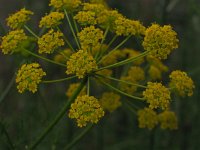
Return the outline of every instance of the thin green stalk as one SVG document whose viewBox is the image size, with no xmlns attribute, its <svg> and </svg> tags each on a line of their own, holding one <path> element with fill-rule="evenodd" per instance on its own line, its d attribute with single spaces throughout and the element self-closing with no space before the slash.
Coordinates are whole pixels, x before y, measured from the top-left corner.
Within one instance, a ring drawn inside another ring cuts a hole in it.
<svg viewBox="0 0 200 150">
<path fill-rule="evenodd" d="M 88 132 L 93 126 L 93 124 L 89 124 L 81 133 L 74 138 L 74 140 L 65 147 L 64 150 L 69 150 L 82 138 L 87 134 L 85 133 L 89 133 Z"/>
<path fill-rule="evenodd" d="M 76 51 L 72 46 L 71 44 L 65 36 L 63 36 L 63 38 L 66 43 L 73 52 L 77 52 Z M 57 29 L 59 32 L 62 32 L 58 26 Z"/>
<path fill-rule="evenodd" d="M 143 102 L 144 98 L 140 98 L 140 97 L 133 96 L 120 90 L 105 82 L 101 80 L 99 80 L 100 82 L 108 87 L 113 90 L 123 95 L 134 99 L 141 100 L 142 100 Z"/>
<path fill-rule="evenodd" d="M 62 52 L 58 52 L 59 54 L 63 56 L 66 61 L 69 61 L 67 60 L 71 59 Z"/>
<path fill-rule="evenodd" d="M 71 30 L 76 42 L 79 49 L 80 49 L 80 45 L 78 41 L 77 37 L 75 33 L 72 25 L 68 14 L 66 10 L 64 8 L 64 12 L 68 22 Z"/>
<path fill-rule="evenodd" d="M 88 76 L 87 89 L 87 94 L 89 97 L 90 93 L 90 78 Z"/>
<path fill-rule="evenodd" d="M 29 54 L 30 54 L 38 58 L 46 61 L 60 66 L 65 67 L 66 67 L 66 65 L 58 62 L 56 62 L 47 58 L 43 57 L 28 50 L 24 49 L 23 50 Z"/>
<path fill-rule="evenodd" d="M 132 62 L 146 56 L 150 51 L 146 51 L 142 53 L 135 57 L 132 57 L 127 59 L 114 64 L 103 67 L 96 70 L 95 72 L 98 71 L 105 69 L 116 67 L 124 65 Z"/>
<path fill-rule="evenodd" d="M 29 149 L 32 150 L 36 148 L 42 141 L 47 135 L 55 126 L 65 114 L 67 110 L 70 106 L 70 105 L 76 98 L 83 88 L 87 82 L 88 77 L 85 77 L 82 81 L 78 88 L 75 90 L 73 94 L 69 99 L 64 105 L 60 111 L 58 113 L 52 122 L 49 123 L 49 124 L 42 133 L 36 140 L 33 144 L 32 143 Z"/>
<path fill-rule="evenodd" d="M 36 38 L 38 39 L 40 37 L 36 35 L 28 26 L 24 25 L 24 28 Z"/>
<path fill-rule="evenodd" d="M 131 83 L 127 81 L 122 80 L 115 78 L 107 76 L 99 75 L 101 74 L 95 74 L 98 76 L 103 78 L 112 79 L 110 80 L 121 82 L 126 84 L 135 86 L 143 88 L 148 88 L 145 86 L 133 83 Z"/>
<path fill-rule="evenodd" d="M 46 81 L 42 81 L 42 83 L 55 83 L 69 80 L 77 77 L 75 76 L 70 77 L 61 79 L 51 80 Z"/>
<path fill-rule="evenodd" d="M 76 33 L 80 33 L 79 32 L 76 20 L 74 18 L 72 13 L 72 19 L 75 27 Z"/>
<path fill-rule="evenodd" d="M 104 60 L 110 55 L 114 52 L 124 44 L 128 41 L 128 38 L 129 40 L 132 35 L 130 35 L 127 37 L 119 44 L 112 50 L 106 55 L 99 60 L 98 63 L 98 64 L 102 62 Z"/>
<path fill-rule="evenodd" d="M 129 110 L 135 114 L 137 114 L 136 110 L 135 110 L 129 105 L 125 103 L 124 106 L 129 109 Z"/>
<path fill-rule="evenodd" d="M 1 125 L 2 130 L 4 133 L 6 137 L 11 150 L 15 150 L 14 144 L 13 144 L 9 135 L 5 127 L 1 121 L 0 123 L 0 127 Z"/>
</svg>

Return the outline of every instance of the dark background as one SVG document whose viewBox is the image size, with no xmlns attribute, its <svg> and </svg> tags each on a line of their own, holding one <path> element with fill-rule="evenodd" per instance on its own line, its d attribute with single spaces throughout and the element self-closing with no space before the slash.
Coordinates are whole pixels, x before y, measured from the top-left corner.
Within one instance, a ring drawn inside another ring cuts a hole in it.
<svg viewBox="0 0 200 150">
<path fill-rule="evenodd" d="M 200 102 L 199 96 L 200 84 L 200 57 L 200 0 L 111 0 L 107 0 L 110 7 L 116 8 L 122 13 L 129 18 L 141 20 L 146 27 L 155 22 L 161 24 L 171 24 L 177 32 L 180 42 L 178 50 L 174 51 L 166 63 L 171 70 L 179 69 L 187 72 L 194 80 L 196 88 L 193 96 L 189 98 L 174 98 L 175 104 L 174 110 L 178 116 L 179 124 L 179 129 L 175 131 L 166 131 L 158 129 L 150 131 L 146 129 L 138 129 L 136 116 L 129 111 L 123 108 L 118 109 L 117 111 L 107 116 L 84 137 L 79 144 L 77 144 L 75 149 L 108 150 L 141 150 L 145 149 L 156 150 L 196 150 L 200 149 L 200 116 L 199 112 Z M 3 126 L 7 131 L 13 143 L 20 149 L 24 149 L 26 145 L 33 141 L 41 132 L 52 119 L 62 106 L 66 98 L 64 94 L 67 85 L 61 83 L 41 86 L 39 92 L 33 95 L 26 93 L 22 95 L 17 93 L 15 84 L 8 89 L 9 91 L 5 98 L 0 100 L 0 119 L 1 123 L 0 136 L 0 150 L 9 149 L 8 141 L 4 133 Z M 0 0 L 0 22 L 7 32 L 5 24 L 5 19 L 8 15 L 25 6 L 26 8 L 36 12 L 31 22 L 29 23 L 31 28 L 38 32 L 38 22 L 42 16 L 49 10 L 47 0 Z M 38 149 L 45 150 L 54 149 L 60 150 L 81 130 L 75 127 L 74 121 L 70 120 L 65 116 L 41 144 Z M 12 56 L 4 55 L 0 53 L 0 93 L 1 97 L 6 88 L 12 81 L 14 74 L 22 61 Z M 47 74 L 53 77 L 62 71 L 54 68 Z M 4 29 L 0 28 L 0 35 L 4 36 Z M 135 45 L 130 41 L 128 46 Z"/>
</svg>

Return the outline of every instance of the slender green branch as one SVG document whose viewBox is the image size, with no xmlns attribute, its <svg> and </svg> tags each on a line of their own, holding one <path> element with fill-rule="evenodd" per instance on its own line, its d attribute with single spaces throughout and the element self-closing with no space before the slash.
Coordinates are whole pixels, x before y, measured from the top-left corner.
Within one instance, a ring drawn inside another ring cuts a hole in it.
<svg viewBox="0 0 200 150">
<path fill-rule="evenodd" d="M 67 145 L 64 149 L 64 150 L 68 150 L 72 148 L 80 139 L 81 141 L 81 137 L 82 139 L 86 134 L 93 126 L 93 124 L 89 124 L 81 133 L 77 135 L 78 136 L 74 138 L 72 142 Z"/>
<path fill-rule="evenodd" d="M 59 54 L 63 56 L 66 61 L 70 59 L 70 58 L 63 53 L 64 52 L 58 51 Z"/>
<path fill-rule="evenodd" d="M 99 75 L 101 74 L 95 74 L 98 76 L 103 78 L 112 79 L 110 80 L 121 82 L 126 84 L 135 86 L 143 88 L 147 88 L 147 87 L 139 84 L 133 83 L 131 83 L 127 81 L 122 80 L 115 78 L 107 76 Z"/>
<path fill-rule="evenodd" d="M 36 148 L 42 141 L 47 135 L 55 126 L 65 114 L 67 110 L 70 106 L 70 105 L 76 98 L 83 88 L 87 82 L 88 77 L 85 77 L 82 81 L 78 88 L 75 90 L 73 94 L 69 99 L 64 105 L 60 111 L 58 113 L 52 122 L 49 123 L 49 124 L 42 133 L 36 140 L 33 144 L 32 143 L 29 149 L 32 150 Z"/>
<path fill-rule="evenodd" d="M 95 72 L 98 71 L 105 69 L 116 67 L 124 65 L 135 61 L 141 58 L 146 56 L 150 51 L 146 51 L 142 53 L 135 57 L 132 57 L 127 59 L 114 64 L 103 67 L 96 70 Z"/>
<path fill-rule="evenodd" d="M 109 48 L 116 39 L 117 39 L 118 35 L 115 35 L 110 42 L 109 41 L 108 48 Z"/>
<path fill-rule="evenodd" d="M 90 78 L 88 76 L 87 89 L 87 94 L 89 97 L 90 93 Z"/>
<path fill-rule="evenodd" d="M 135 114 L 137 114 L 136 110 L 134 109 L 129 105 L 125 103 L 124 106 L 129 109 L 129 110 Z"/>
<path fill-rule="evenodd" d="M 72 13 L 72 19 L 75 27 L 76 33 L 79 33 L 78 26 L 76 20 L 75 21 L 74 17 Z"/>
<path fill-rule="evenodd" d="M 55 83 L 69 80 L 77 77 L 75 76 L 73 76 L 71 77 L 59 79 L 54 80 L 42 81 L 42 83 Z"/>
<path fill-rule="evenodd" d="M 141 100 L 142 100 L 143 102 L 144 98 L 137 97 L 124 92 L 120 90 L 105 82 L 101 80 L 99 80 L 100 82 L 108 87 L 113 90 L 123 95 L 134 99 Z"/>
<path fill-rule="evenodd" d="M 68 22 L 71 30 L 76 42 L 79 49 L 80 49 L 80 45 L 78 41 L 77 37 L 75 33 L 72 25 L 68 14 L 66 10 L 64 8 L 64 12 Z"/>
<path fill-rule="evenodd" d="M 28 50 L 24 49 L 23 50 L 29 54 L 34 56 L 38 58 L 46 61 L 60 66 L 65 67 L 66 67 L 66 65 L 58 62 L 56 62 L 47 58 L 43 57 Z"/>
<path fill-rule="evenodd" d="M 28 26 L 24 25 L 24 28 L 36 38 L 38 39 L 40 37 L 36 35 Z"/>
</svg>

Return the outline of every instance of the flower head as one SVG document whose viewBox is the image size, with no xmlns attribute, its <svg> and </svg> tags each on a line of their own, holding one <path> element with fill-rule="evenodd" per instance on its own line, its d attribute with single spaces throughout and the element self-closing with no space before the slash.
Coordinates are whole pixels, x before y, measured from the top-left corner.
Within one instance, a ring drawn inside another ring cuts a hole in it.
<svg viewBox="0 0 200 150">
<path fill-rule="evenodd" d="M 18 83 L 17 88 L 20 93 L 21 93 L 25 91 L 26 90 L 28 90 L 34 93 L 37 91 L 37 87 L 38 85 L 41 81 L 42 77 L 46 75 L 46 74 L 42 69 L 38 63 L 33 63 L 29 64 L 26 64 L 22 65 L 20 69 L 18 70 L 16 80 L 17 85 Z"/>
<path fill-rule="evenodd" d="M 76 89 L 79 87 L 80 83 L 74 83 L 70 84 L 68 89 L 67 90 L 66 95 L 69 97 L 71 97 Z M 86 89 L 85 86 L 79 94 L 79 96 L 87 95 L 86 94 Z"/>
<path fill-rule="evenodd" d="M 87 51 L 79 50 L 79 51 L 71 55 L 69 61 L 67 61 L 67 69 L 66 73 L 68 74 L 72 74 L 75 73 L 78 77 L 79 78 L 83 78 L 83 76 L 87 73 L 91 72 L 93 70 L 98 68 L 96 62 L 93 57 L 93 56 L 88 53 Z"/>
<path fill-rule="evenodd" d="M 161 79 L 162 75 L 162 73 L 158 68 L 153 65 L 152 64 L 149 68 L 148 72 L 149 76 L 151 79 L 151 80 L 155 80 L 153 81 L 160 79 Z"/>
<path fill-rule="evenodd" d="M 178 44 L 177 33 L 174 31 L 173 31 L 171 26 L 170 25 L 166 25 L 162 27 L 157 24 L 151 24 L 153 25 L 146 29 L 145 36 L 143 43 L 144 44 L 142 44 L 145 50 L 150 51 L 150 54 L 155 57 L 161 59 L 166 59 L 169 54 L 175 49 L 178 48 Z"/>
<path fill-rule="evenodd" d="M 95 26 L 89 26 L 91 27 L 87 27 L 83 29 L 79 34 L 78 32 L 78 37 L 79 37 L 82 49 L 86 50 L 90 50 L 93 47 L 99 44 L 99 42 L 103 37 L 103 31 L 100 30 L 100 29 L 93 27 Z"/>
<path fill-rule="evenodd" d="M 137 81 L 141 81 L 145 79 L 145 75 L 144 71 L 141 67 L 135 66 L 131 67 L 128 71 L 128 76 L 130 76 L 133 80 L 139 82 Z"/>
<path fill-rule="evenodd" d="M 11 53 L 16 52 L 20 50 L 20 46 L 22 45 L 23 41 L 27 40 L 28 38 L 25 34 L 23 30 L 22 29 L 18 29 L 16 30 L 10 31 L 6 36 L 2 37 L 2 42 L 0 46 L 0 49 L 1 47 L 3 53 L 6 54 L 13 54 Z"/>
<path fill-rule="evenodd" d="M 169 89 L 168 89 L 160 83 L 156 83 L 148 82 L 147 88 L 143 93 L 144 98 L 146 99 L 147 103 L 149 103 L 149 108 L 152 109 L 156 108 L 160 108 L 164 110 L 168 109 L 169 107 L 170 102 L 171 98 Z"/>
<path fill-rule="evenodd" d="M 73 53 L 71 49 L 65 49 L 61 51 L 60 51 L 58 55 L 57 53 L 54 57 L 54 61 L 62 63 L 66 63 L 66 62 L 68 59 L 72 54 Z"/>
<path fill-rule="evenodd" d="M 170 76 L 170 86 L 173 90 L 174 87 L 175 89 L 178 93 L 179 95 L 183 97 L 187 95 L 187 96 L 191 96 L 193 95 L 193 91 L 195 87 L 192 79 L 189 77 L 188 76 L 186 72 L 183 72 L 179 70 L 175 70 L 177 71 L 173 71 L 170 75 L 169 78 Z"/>
<path fill-rule="evenodd" d="M 74 16 L 74 20 L 75 18 L 79 24 L 80 23 L 82 25 L 93 25 L 97 24 L 96 18 L 94 17 L 96 17 L 94 12 L 90 11 L 80 11 Z"/>
<path fill-rule="evenodd" d="M 73 11 L 77 9 L 81 4 L 81 0 L 51 0 L 49 6 L 52 6 L 56 8 L 57 9 L 66 9 L 68 11 Z"/>
<path fill-rule="evenodd" d="M 138 21 L 132 20 L 122 17 L 117 17 L 119 18 L 115 20 L 115 29 L 114 29 L 116 34 L 120 36 L 123 35 L 123 36 L 136 35 L 144 35 L 145 31 L 146 28 Z"/>
<path fill-rule="evenodd" d="M 40 22 L 39 27 L 43 27 L 43 26 L 47 28 L 52 28 L 57 26 L 62 23 L 61 22 L 61 21 L 64 17 L 64 14 L 60 12 L 51 12 L 51 13 L 43 17 Z"/>
<path fill-rule="evenodd" d="M 30 15 L 33 15 L 33 12 L 30 11 L 25 9 L 24 7 L 23 9 L 22 9 L 19 11 L 11 15 L 7 18 L 7 24 L 10 28 L 14 29 L 18 29 L 24 26 L 29 19 L 30 21 Z"/>
<path fill-rule="evenodd" d="M 101 4 L 93 3 L 84 3 L 83 6 L 83 10 L 86 11 L 91 11 L 95 13 L 95 14 L 99 14 L 100 13 L 104 10 L 105 10 L 105 6 Z"/>
<path fill-rule="evenodd" d="M 104 116 L 104 112 L 100 105 L 98 101 L 95 97 L 86 95 L 82 96 L 78 96 L 74 103 L 71 104 L 71 107 L 69 111 L 69 117 L 72 118 L 76 119 L 77 123 L 78 126 L 81 127 L 86 126 L 89 122 L 93 123 L 97 123 L 100 119 L 101 118 Z"/>
<path fill-rule="evenodd" d="M 45 53 L 49 54 L 55 52 L 53 51 L 60 47 L 64 45 L 64 40 L 62 39 L 63 35 L 64 34 L 58 31 L 55 32 L 52 28 L 51 30 L 47 31 L 49 32 L 45 34 L 40 38 L 38 39 L 39 53 L 42 54 L 40 53 Z"/>
<path fill-rule="evenodd" d="M 158 115 L 158 118 L 161 125 L 161 128 L 164 129 L 172 129 L 170 130 L 174 129 L 177 129 L 178 127 L 177 118 L 174 112 L 169 111 L 165 111 L 161 113 Z"/>
<path fill-rule="evenodd" d="M 100 103 L 102 107 L 104 110 L 108 110 L 109 112 L 113 112 L 115 110 L 119 107 L 121 106 L 120 97 L 119 95 L 112 92 L 107 92 L 103 93 L 101 100 L 100 98 Z"/>
<path fill-rule="evenodd" d="M 120 82 L 119 86 L 120 84 L 120 89 L 125 92 L 129 94 L 132 94 L 136 92 L 137 90 L 137 86 L 133 85 L 125 84 L 127 83 Z M 132 84 L 137 84 L 137 81 L 136 83 L 135 79 L 130 76 L 123 76 L 119 79 L 127 82 L 128 82 Z"/>
<path fill-rule="evenodd" d="M 152 129 L 158 124 L 158 117 L 156 113 L 156 112 L 149 108 L 146 108 L 139 110 L 137 114 L 138 116 L 139 127 L 142 128 L 147 128 L 151 130 Z"/>
</svg>

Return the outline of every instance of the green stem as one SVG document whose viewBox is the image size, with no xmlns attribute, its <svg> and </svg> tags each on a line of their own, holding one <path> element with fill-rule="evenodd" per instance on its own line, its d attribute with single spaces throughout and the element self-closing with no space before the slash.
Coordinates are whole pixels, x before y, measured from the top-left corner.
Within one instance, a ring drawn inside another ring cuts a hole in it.
<svg viewBox="0 0 200 150">
<path fill-rule="evenodd" d="M 78 28 L 77 23 L 73 16 L 74 16 L 72 13 L 72 19 L 75 27 L 76 33 L 80 33 L 79 32 Z"/>
<path fill-rule="evenodd" d="M 88 131 L 93 127 L 93 124 L 91 124 L 87 126 L 78 136 L 74 138 L 74 140 L 65 147 L 64 150 L 68 150 L 72 148 L 81 138 L 85 136 Z"/>
<path fill-rule="evenodd" d="M 108 48 L 109 48 L 116 39 L 117 39 L 118 35 L 115 35 L 110 42 L 109 41 Z"/>
<path fill-rule="evenodd" d="M 89 97 L 90 93 L 90 78 L 88 76 L 87 89 L 87 94 Z"/>
<path fill-rule="evenodd" d="M 140 97 L 133 96 L 120 90 L 105 82 L 101 80 L 99 80 L 100 82 L 108 87 L 113 90 L 121 94 L 134 99 L 141 100 L 142 100 L 143 102 L 144 98 L 140 98 Z"/>
<path fill-rule="evenodd" d="M 112 50 L 106 55 L 101 59 L 99 60 L 98 64 L 102 62 L 104 60 L 110 55 L 114 52 L 124 44 L 128 41 L 128 38 L 129 40 L 132 35 L 130 35 L 127 37 L 119 44 Z"/>
<path fill-rule="evenodd" d="M 65 67 L 66 67 L 66 65 L 58 62 L 56 62 L 47 58 L 43 57 L 32 52 L 28 50 L 24 49 L 23 50 L 29 54 L 30 54 L 38 58 L 46 61 L 60 66 Z"/>
<path fill-rule="evenodd" d="M 142 53 L 135 57 L 132 57 L 127 59 L 114 64 L 106 66 L 96 70 L 95 72 L 98 71 L 105 69 L 116 67 L 124 65 L 130 63 L 139 59 L 146 56 L 150 51 L 146 51 Z"/>
<path fill-rule="evenodd" d="M 80 49 L 80 47 L 77 37 L 75 33 L 72 25 L 68 14 L 66 10 L 64 8 L 64 12 L 68 22 L 71 30 L 76 42 L 79 49 Z"/>
<path fill-rule="evenodd" d="M 121 82 L 126 84 L 135 86 L 143 88 L 148 88 L 145 86 L 133 83 L 131 83 L 127 81 L 122 80 L 115 78 L 107 76 L 99 75 L 101 74 L 95 74 L 98 76 L 103 78 L 112 79 L 110 80 Z"/>
<path fill-rule="evenodd" d="M 38 145 L 38 144 L 42 142 L 42 141 L 47 135 L 54 127 L 60 120 L 65 114 L 67 110 L 70 106 L 70 105 L 76 98 L 83 88 L 87 82 L 88 77 L 85 77 L 82 81 L 78 88 L 75 90 L 73 94 L 69 99 L 64 105 L 60 111 L 58 113 L 52 122 L 51 121 L 46 129 L 45 127 L 45 129 L 42 133 L 33 144 L 32 143 L 29 149 L 31 150 L 35 149 Z"/>
<path fill-rule="evenodd" d="M 36 38 L 38 39 L 40 37 L 36 35 L 28 26 L 24 25 L 24 28 Z"/>
<path fill-rule="evenodd" d="M 55 83 L 69 80 L 77 77 L 75 76 L 70 77 L 61 79 L 52 80 L 46 81 L 42 81 L 42 83 Z"/>
</svg>

